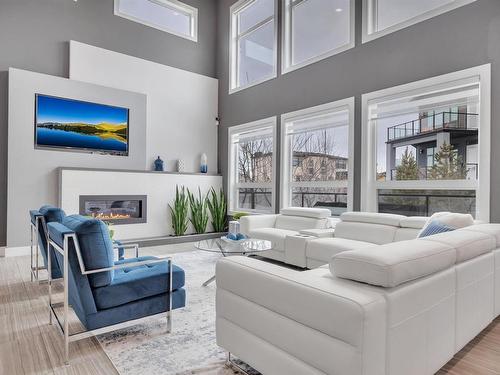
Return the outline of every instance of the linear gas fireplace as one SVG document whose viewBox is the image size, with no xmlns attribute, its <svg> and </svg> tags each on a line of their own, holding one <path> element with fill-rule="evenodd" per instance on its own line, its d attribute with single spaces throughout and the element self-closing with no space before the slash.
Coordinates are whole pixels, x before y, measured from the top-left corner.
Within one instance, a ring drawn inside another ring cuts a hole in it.
<svg viewBox="0 0 500 375">
<path fill-rule="evenodd" d="M 79 209 L 81 215 L 90 216 L 118 225 L 121 224 L 128 224 L 143 223 L 147 222 L 147 196 L 143 195 L 81 195 L 79 198 Z"/>
</svg>

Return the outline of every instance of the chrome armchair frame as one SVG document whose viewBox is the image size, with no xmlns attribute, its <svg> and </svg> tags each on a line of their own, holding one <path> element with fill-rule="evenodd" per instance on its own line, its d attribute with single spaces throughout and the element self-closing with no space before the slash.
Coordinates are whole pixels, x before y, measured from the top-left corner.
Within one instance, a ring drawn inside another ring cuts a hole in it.
<svg viewBox="0 0 500 375">
<path fill-rule="evenodd" d="M 64 338 L 64 361 L 67 366 L 69 363 L 69 343 L 97 335 L 136 325 L 154 319 L 163 318 L 167 317 L 167 333 L 171 333 L 172 329 L 172 296 L 173 268 L 171 256 L 160 257 L 156 259 L 121 264 L 106 268 L 87 270 L 84 264 L 77 237 L 75 233 L 64 234 L 63 243 L 63 247 L 61 247 L 48 236 L 48 264 L 49 276 L 48 280 L 49 298 L 49 322 L 52 326 L 54 316 Z M 68 258 L 69 250 L 69 243 L 70 239 L 73 241 L 81 273 L 87 275 L 119 269 L 163 262 L 168 260 L 169 278 L 168 301 L 168 311 L 100 328 L 92 330 L 87 330 L 74 333 L 69 333 L 69 305 L 68 282 L 69 262 Z M 63 276 L 64 302 L 52 303 L 51 251 L 52 247 L 63 256 Z M 63 319 L 62 323 L 57 314 L 55 309 L 62 306 L 63 308 Z M 135 247 L 137 252 L 138 246 L 130 243 L 128 247 Z"/>
<path fill-rule="evenodd" d="M 46 270 L 47 268 L 39 263 L 40 248 L 39 243 L 39 229 L 41 225 L 45 233 L 47 240 L 48 238 L 48 232 L 44 216 L 39 215 L 35 215 L 35 224 L 30 219 L 30 265 L 31 281 L 32 283 L 35 279 L 38 283 L 47 282 L 49 279 L 39 280 L 39 270 Z M 47 241 L 47 249 L 48 247 L 48 239 Z"/>
</svg>

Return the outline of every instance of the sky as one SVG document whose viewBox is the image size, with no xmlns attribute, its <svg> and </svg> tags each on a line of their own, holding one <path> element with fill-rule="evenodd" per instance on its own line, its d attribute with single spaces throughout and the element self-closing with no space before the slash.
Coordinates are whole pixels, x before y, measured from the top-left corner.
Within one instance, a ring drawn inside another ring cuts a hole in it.
<svg viewBox="0 0 500 375">
<path fill-rule="evenodd" d="M 37 123 L 49 122 L 70 123 L 85 123 L 90 124 L 109 123 L 120 124 L 128 122 L 128 110 L 124 108 L 109 106 L 100 104 L 40 95 L 37 95 Z"/>
</svg>

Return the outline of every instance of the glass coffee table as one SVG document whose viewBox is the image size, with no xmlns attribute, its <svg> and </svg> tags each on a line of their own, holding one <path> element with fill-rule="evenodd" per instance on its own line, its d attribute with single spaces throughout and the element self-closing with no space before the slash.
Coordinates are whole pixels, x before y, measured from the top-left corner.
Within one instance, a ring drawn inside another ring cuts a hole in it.
<svg viewBox="0 0 500 375">
<path fill-rule="evenodd" d="M 230 243 L 221 239 L 210 239 L 201 241 L 194 244 L 197 249 L 208 252 L 219 253 L 224 257 L 239 255 L 246 256 L 254 255 L 267 250 L 271 250 L 273 247 L 271 242 L 266 240 L 253 239 L 249 239 L 239 242 Z M 205 287 L 215 280 L 215 275 L 203 283 Z"/>
</svg>

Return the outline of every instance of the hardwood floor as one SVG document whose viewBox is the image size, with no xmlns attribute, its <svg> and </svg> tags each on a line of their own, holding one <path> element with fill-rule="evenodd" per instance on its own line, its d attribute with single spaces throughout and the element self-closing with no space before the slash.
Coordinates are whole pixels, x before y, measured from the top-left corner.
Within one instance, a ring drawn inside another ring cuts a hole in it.
<svg viewBox="0 0 500 375">
<path fill-rule="evenodd" d="M 63 355 L 62 339 L 56 325 L 49 326 L 46 293 L 46 284 L 39 285 L 30 281 L 29 268 L 29 257 L 9 257 L 0 259 L 0 375 L 27 375 L 42 374 L 53 375 L 74 374 L 85 375 L 118 374 L 95 338 L 88 339 L 70 344 L 71 366 L 65 366 L 62 361 Z M 439 371 L 437 375 L 500 375 L 500 318 L 498 318 Z"/>
<path fill-rule="evenodd" d="M 47 307 L 46 284 L 39 285 L 30 281 L 29 268 L 29 257 L 0 258 L 0 375 L 53 374 L 57 375 L 70 374 L 111 374 L 118 374 L 95 338 L 83 340 L 70 345 L 71 365 L 66 367 L 63 362 L 63 343 L 61 335 L 56 325 L 49 325 L 49 315 Z"/>
</svg>

